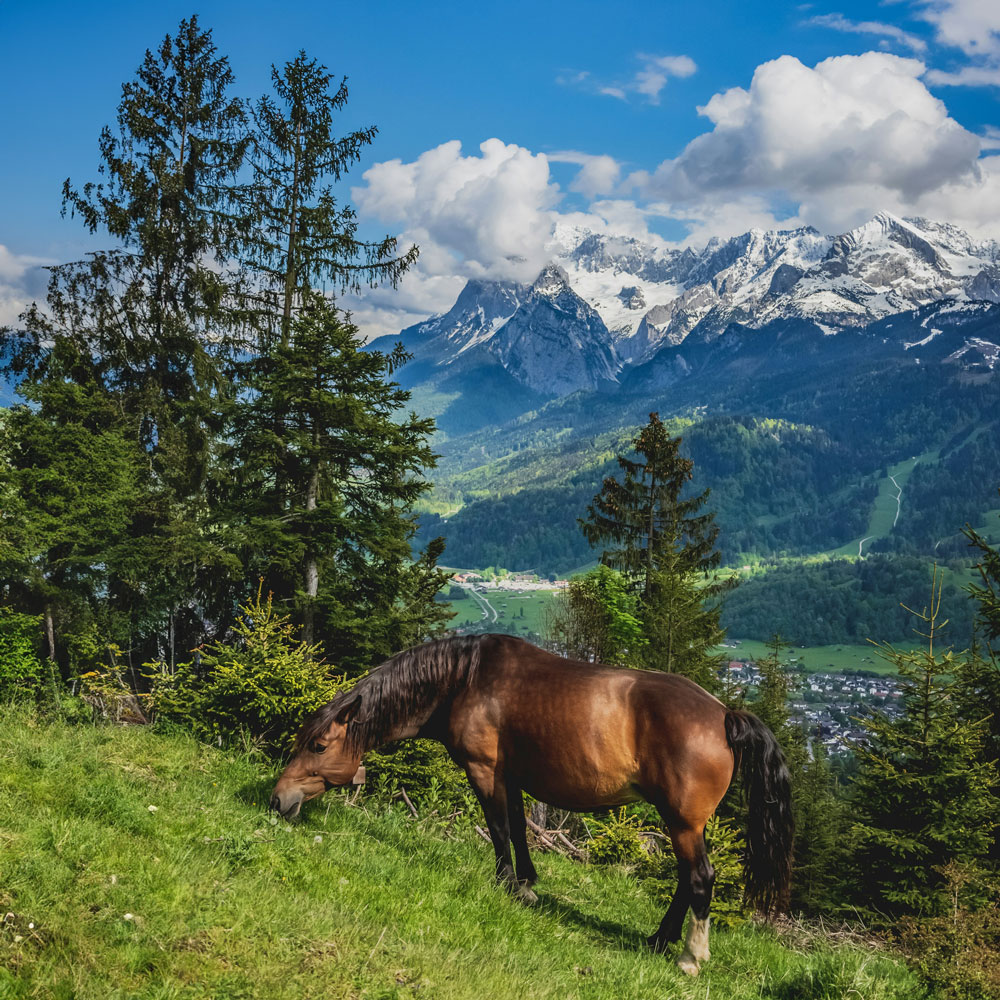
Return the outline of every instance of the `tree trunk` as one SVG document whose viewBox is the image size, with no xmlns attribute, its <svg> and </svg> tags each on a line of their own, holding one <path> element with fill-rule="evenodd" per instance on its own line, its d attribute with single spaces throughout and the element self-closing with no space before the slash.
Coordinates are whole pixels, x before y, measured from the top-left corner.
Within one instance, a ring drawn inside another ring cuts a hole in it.
<svg viewBox="0 0 1000 1000">
<path fill-rule="evenodd" d="M 306 602 L 303 615 L 303 641 L 310 646 L 314 643 L 315 625 L 315 601 L 318 594 L 319 576 L 317 553 L 310 544 L 305 561 L 305 586 Z M 305 508 L 307 515 L 316 509 L 318 496 L 319 480 L 319 472 L 318 465 L 314 465 L 308 485 Z"/>
<path fill-rule="evenodd" d="M 49 648 L 48 658 L 54 663 L 56 662 L 56 649 L 54 623 L 54 617 L 51 605 L 47 604 L 45 608 L 45 619 L 46 631 Z"/>
</svg>

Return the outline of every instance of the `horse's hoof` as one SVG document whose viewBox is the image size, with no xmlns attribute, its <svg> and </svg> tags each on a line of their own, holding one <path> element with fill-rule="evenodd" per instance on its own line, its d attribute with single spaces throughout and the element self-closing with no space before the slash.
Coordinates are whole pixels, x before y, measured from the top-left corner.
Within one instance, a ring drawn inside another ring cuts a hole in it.
<svg viewBox="0 0 1000 1000">
<path fill-rule="evenodd" d="M 530 906 L 538 905 L 538 897 L 527 885 L 519 885 L 512 890 L 512 897 L 525 905 Z"/>
<path fill-rule="evenodd" d="M 680 970 L 686 974 L 693 977 L 699 975 L 700 967 L 698 960 L 693 957 L 689 952 L 684 952 L 678 959 L 677 964 Z"/>
<path fill-rule="evenodd" d="M 649 948 L 655 953 L 661 954 L 667 951 L 671 942 L 665 940 L 654 934 L 647 937 L 646 941 Z"/>
</svg>

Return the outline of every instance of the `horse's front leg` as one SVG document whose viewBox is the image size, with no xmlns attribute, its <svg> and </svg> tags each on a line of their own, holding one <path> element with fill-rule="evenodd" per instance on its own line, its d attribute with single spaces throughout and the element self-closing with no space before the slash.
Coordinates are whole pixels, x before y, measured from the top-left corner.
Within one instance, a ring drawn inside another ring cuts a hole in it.
<svg viewBox="0 0 1000 1000">
<path fill-rule="evenodd" d="M 518 882 L 511 855 L 510 826 L 506 788 L 499 765 L 478 765 L 470 762 L 466 768 L 469 781 L 481 804 L 496 855 L 496 881 L 516 898 L 529 905 L 537 902 L 537 897 L 528 887 Z"/>
<path fill-rule="evenodd" d="M 526 821 L 522 789 L 515 783 L 507 781 L 507 798 L 510 835 L 515 857 L 517 877 L 521 883 L 531 887 L 537 880 L 537 873 L 530 856 L 526 836 Z"/>
</svg>

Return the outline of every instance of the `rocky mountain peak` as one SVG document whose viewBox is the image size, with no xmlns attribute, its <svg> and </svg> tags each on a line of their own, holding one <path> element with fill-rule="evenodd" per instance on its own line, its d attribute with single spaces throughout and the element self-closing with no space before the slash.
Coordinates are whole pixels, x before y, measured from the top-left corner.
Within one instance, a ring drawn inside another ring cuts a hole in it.
<svg viewBox="0 0 1000 1000">
<path fill-rule="evenodd" d="M 572 291 L 567 273 L 557 264 L 551 263 L 545 266 L 532 285 L 530 290 L 532 294 L 549 298 L 555 298 L 567 291 Z"/>
</svg>

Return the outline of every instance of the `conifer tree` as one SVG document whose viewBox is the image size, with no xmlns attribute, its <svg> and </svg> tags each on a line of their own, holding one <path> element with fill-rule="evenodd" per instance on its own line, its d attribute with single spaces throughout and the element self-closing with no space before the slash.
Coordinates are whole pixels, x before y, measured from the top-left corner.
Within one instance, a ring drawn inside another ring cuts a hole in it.
<svg viewBox="0 0 1000 1000">
<path fill-rule="evenodd" d="M 412 565 L 409 542 L 416 529 L 413 504 L 429 487 L 422 474 L 436 460 L 427 442 L 433 421 L 399 413 L 410 396 L 388 377 L 397 358 L 364 349 L 356 328 L 323 297 L 312 295 L 308 310 L 295 318 L 287 345 L 277 344 L 258 363 L 253 395 L 235 411 L 234 436 L 240 518 L 245 525 L 246 564 L 255 566 L 279 599 L 293 605 L 307 645 L 319 641 L 338 666 L 359 668 L 432 634 L 448 614 L 433 598 L 448 577 L 434 565 L 444 544 L 436 542 Z"/>
<path fill-rule="evenodd" d="M 977 640 L 970 651 L 961 679 L 959 695 L 964 716 L 971 721 L 984 720 L 984 758 L 995 767 L 997 788 L 1000 788 L 1000 551 L 990 545 L 987 539 L 970 527 L 963 530 L 979 560 L 976 569 L 979 575 L 979 583 L 968 585 L 967 590 L 977 604 Z M 997 828 L 992 850 L 993 861 L 1000 863 L 1000 827 Z"/>
<path fill-rule="evenodd" d="M 792 802 L 796 834 L 793 860 L 792 905 L 812 913 L 829 908 L 835 898 L 841 877 L 848 821 L 844 804 L 836 797 L 834 780 L 824 746 L 818 736 L 808 739 L 802 728 L 792 721 L 788 700 L 794 683 L 783 661 L 789 646 L 776 633 L 768 642 L 768 654 L 755 662 L 760 678 L 757 694 L 748 707 L 768 725 L 781 744 L 791 776 Z"/>
<path fill-rule="evenodd" d="M 716 686 L 716 660 L 708 651 L 725 637 L 719 623 L 720 607 L 717 600 L 736 580 L 706 582 L 707 573 L 719 565 L 720 555 L 715 546 L 718 532 L 713 513 L 702 511 L 710 490 L 691 496 L 682 495 L 693 474 L 693 461 L 680 455 L 681 438 L 671 438 L 657 413 L 653 413 L 632 444 L 638 457 L 617 456 L 623 479 L 608 477 L 579 524 L 590 544 L 612 543 L 601 555 L 601 562 L 622 572 L 639 597 L 647 643 L 646 666 L 686 674 L 709 688 Z"/>
<path fill-rule="evenodd" d="M 188 649 L 202 640 L 207 621 L 223 628 L 233 612 L 232 578 L 240 566 L 228 553 L 224 527 L 212 515 L 209 493 L 220 470 L 217 460 L 224 413 L 232 392 L 224 373 L 224 360 L 239 342 L 247 320 L 245 285 L 230 256 L 236 240 L 229 192 L 242 166 L 248 142 L 243 105 L 229 94 L 233 72 L 194 16 L 145 55 L 134 79 L 123 85 L 115 129 L 106 126 L 99 137 L 101 181 L 78 188 L 66 180 L 62 207 L 112 243 L 84 260 L 51 268 L 46 309 L 32 307 L 22 316 L 17 336 L 10 339 L 10 372 L 36 386 L 65 377 L 64 355 L 76 357 L 69 377 L 112 400 L 145 455 L 147 471 L 133 521 L 122 535 L 129 548 L 125 574 L 109 583 L 106 598 L 132 617 L 140 657 L 159 655 L 165 647 Z"/>
<path fill-rule="evenodd" d="M 243 219 L 253 221 L 244 231 L 242 257 L 255 275 L 267 332 L 273 335 L 276 324 L 280 343 L 288 344 L 295 311 L 306 303 L 311 292 L 330 284 L 330 291 L 357 290 L 363 284 L 375 285 L 387 281 L 394 287 L 418 255 L 414 246 L 398 256 L 396 240 L 388 236 L 375 242 L 358 239 L 356 214 L 350 204 L 339 204 L 331 185 L 340 180 L 376 136 L 378 127 L 371 126 L 338 136 L 335 118 L 349 100 L 346 78 L 336 86 L 327 68 L 300 51 L 294 59 L 270 71 L 274 96 L 265 95 L 247 108 L 253 128 L 252 180 L 237 190 Z"/>
<path fill-rule="evenodd" d="M 273 96 L 265 96 L 248 109 L 253 128 L 252 179 L 235 191 L 245 217 L 255 221 L 242 236 L 241 257 L 254 283 L 262 317 L 257 346 L 237 368 L 243 391 L 233 411 L 233 466 L 239 469 L 234 499 L 243 519 L 247 558 L 268 581 L 278 598 L 291 606 L 309 644 L 319 640 L 338 666 L 360 669 L 439 630 L 449 614 L 434 598 L 447 576 L 435 567 L 444 543 L 436 538 L 414 561 L 409 544 L 415 529 L 413 503 L 428 487 L 421 475 L 435 460 L 427 442 L 434 423 L 401 413 L 410 396 L 391 381 L 392 370 L 408 358 L 401 350 L 391 355 L 364 351 L 358 331 L 326 293 L 386 282 L 394 287 L 418 254 L 415 247 L 397 256 L 393 237 L 369 243 L 358 238 L 355 211 L 335 199 L 332 187 L 356 163 L 377 132 L 374 126 L 337 136 L 336 119 L 349 98 L 345 81 L 336 86 L 327 69 L 302 52 L 281 68 L 272 67 Z"/>
<path fill-rule="evenodd" d="M 27 403 L 11 407 L 0 424 L 0 478 L 4 482 L 3 531 L 0 535 L 0 570 L 4 602 L 43 616 L 46 651 L 51 662 L 65 661 L 66 650 L 56 636 L 77 629 L 99 615 L 107 626 L 108 613 L 100 614 L 100 598 L 113 588 L 128 553 L 127 535 L 142 493 L 143 457 L 131 429 L 112 399 L 84 376 L 61 340 L 52 346 L 48 366 L 53 377 L 20 387 Z M 127 643 L 127 632 L 108 637 Z"/>
<path fill-rule="evenodd" d="M 965 663 L 950 650 L 940 653 L 941 633 L 947 622 L 940 617 L 942 580 L 935 568 L 929 605 L 915 615 L 920 625 L 916 631 L 928 642 L 925 649 L 908 653 L 885 644 L 881 652 L 895 666 L 901 678 L 903 714 L 898 718 L 876 712 L 862 720 L 868 738 L 857 749 L 860 767 L 853 789 L 855 856 L 858 872 L 859 904 L 886 913 L 939 913 L 947 904 L 941 867 L 953 862 L 974 868 L 985 860 L 1000 809 L 995 786 L 995 771 L 983 756 L 984 722 L 963 717 L 959 700 Z"/>
</svg>

